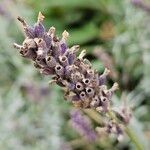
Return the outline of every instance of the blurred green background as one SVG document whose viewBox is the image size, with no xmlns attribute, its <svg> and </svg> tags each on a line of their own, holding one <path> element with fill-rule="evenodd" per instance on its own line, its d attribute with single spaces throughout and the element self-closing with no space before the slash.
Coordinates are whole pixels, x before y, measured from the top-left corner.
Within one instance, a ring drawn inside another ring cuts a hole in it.
<svg viewBox="0 0 150 150">
<path fill-rule="evenodd" d="M 24 38 L 20 24 L 17 21 L 17 16 L 22 16 L 30 24 L 35 24 L 39 10 L 44 14 L 46 19 L 44 23 L 47 29 L 52 26 L 56 27 L 57 35 L 61 37 L 61 33 L 66 30 L 70 33 L 70 37 L 68 41 L 69 46 L 80 44 L 82 49 L 87 49 L 87 57 L 92 63 L 94 68 L 102 73 L 105 67 L 109 68 L 111 71 L 108 81 L 108 86 L 111 87 L 113 82 L 118 82 L 120 87 L 113 98 L 114 106 L 120 104 L 122 99 L 126 99 L 128 105 L 133 108 L 133 117 L 131 122 L 131 126 L 136 132 L 145 149 L 148 149 L 148 141 L 150 141 L 150 53 L 150 13 L 133 5 L 130 0 L 53 0 L 0 0 L 0 149 L 3 150 L 65 150 L 75 149 L 80 150 L 96 150 L 100 149 L 104 150 L 123 149 L 135 149 L 133 145 L 126 138 L 123 142 L 118 143 L 109 139 L 102 140 L 98 143 L 94 143 L 88 144 L 87 142 L 72 144 L 75 139 L 81 140 L 80 136 L 69 124 L 69 112 L 73 107 L 63 99 L 63 94 L 60 88 L 56 86 L 48 86 L 49 77 L 44 77 L 36 70 L 30 62 L 20 57 L 18 52 L 13 47 L 13 42 L 22 43 Z M 94 121 L 92 126 L 98 126 Z"/>
</svg>

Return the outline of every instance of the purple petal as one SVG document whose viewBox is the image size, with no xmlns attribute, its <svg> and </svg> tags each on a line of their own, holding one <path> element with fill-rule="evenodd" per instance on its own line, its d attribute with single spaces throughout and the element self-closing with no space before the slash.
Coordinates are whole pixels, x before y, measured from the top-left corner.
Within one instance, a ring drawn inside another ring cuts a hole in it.
<svg viewBox="0 0 150 150">
<path fill-rule="evenodd" d="M 42 37 L 45 31 L 45 30 L 44 26 L 40 23 L 36 23 L 34 26 L 34 32 L 36 37 Z"/>
<path fill-rule="evenodd" d="M 68 61 L 70 65 L 73 64 L 74 61 L 76 57 L 77 56 L 73 53 L 69 53 L 68 56 Z"/>
<path fill-rule="evenodd" d="M 46 34 L 44 34 L 43 37 L 43 39 L 46 43 L 47 48 L 50 49 L 52 41 L 51 37 Z"/>
<path fill-rule="evenodd" d="M 67 47 L 66 43 L 61 43 L 60 46 L 60 50 L 62 55 L 66 52 L 67 48 Z"/>
<path fill-rule="evenodd" d="M 24 28 L 25 33 L 27 37 L 32 38 L 36 37 L 35 36 L 34 28 L 30 26 L 26 27 L 28 28 Z"/>
</svg>

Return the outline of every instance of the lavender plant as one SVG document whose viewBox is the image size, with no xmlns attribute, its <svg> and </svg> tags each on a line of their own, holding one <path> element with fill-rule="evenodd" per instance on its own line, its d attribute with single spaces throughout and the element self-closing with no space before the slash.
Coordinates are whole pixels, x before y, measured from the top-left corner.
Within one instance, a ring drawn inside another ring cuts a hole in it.
<svg viewBox="0 0 150 150">
<path fill-rule="evenodd" d="M 145 11 L 149 13 L 150 11 L 150 4 L 148 3 L 149 4 L 146 3 L 142 0 L 133 0 L 131 1 L 134 6 L 135 4 L 135 6 L 140 8 Z"/>
<path fill-rule="evenodd" d="M 21 56 L 29 59 L 33 61 L 36 68 L 43 74 L 52 76 L 50 83 L 55 83 L 61 87 L 64 91 L 64 98 L 69 101 L 72 102 L 75 107 L 83 108 L 91 108 L 103 114 L 108 118 L 105 127 L 107 133 L 115 133 L 118 138 L 122 135 L 124 131 L 127 133 L 138 149 L 142 149 L 142 147 L 137 140 L 129 128 L 124 126 L 129 123 L 130 117 L 129 112 L 124 109 L 119 112 L 112 111 L 111 104 L 112 96 L 114 91 L 118 89 L 118 84 L 114 83 L 112 87 L 109 90 L 106 84 L 106 78 L 110 71 L 106 68 L 102 74 L 99 74 L 97 70 L 92 69 L 92 65 L 88 59 L 84 58 L 86 51 L 82 50 L 80 54 L 77 57 L 77 52 L 80 50 L 79 45 L 75 45 L 70 48 L 67 45 L 67 39 L 69 35 L 67 31 L 62 32 L 62 37 L 60 40 L 55 34 L 55 28 L 51 27 L 47 32 L 43 24 L 44 17 L 40 11 L 39 13 L 37 23 L 33 26 L 28 25 L 25 20 L 20 17 L 17 18 L 23 25 L 25 35 L 25 39 L 21 45 L 14 43 L 14 47 L 19 50 Z M 78 113 L 72 113 L 72 121 L 74 122 L 75 126 L 79 126 L 80 130 L 82 127 L 83 134 L 86 134 L 90 129 L 87 124 Z M 93 132 L 92 139 L 96 138 Z"/>
</svg>

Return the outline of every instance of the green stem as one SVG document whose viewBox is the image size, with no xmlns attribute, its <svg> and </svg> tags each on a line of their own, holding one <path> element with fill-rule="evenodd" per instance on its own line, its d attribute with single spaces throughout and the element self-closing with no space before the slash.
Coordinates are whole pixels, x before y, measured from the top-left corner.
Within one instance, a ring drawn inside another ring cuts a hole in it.
<svg viewBox="0 0 150 150">
<path fill-rule="evenodd" d="M 138 139 L 138 138 L 135 134 L 128 126 L 124 126 L 126 134 L 127 134 L 130 139 L 134 144 L 137 150 L 144 150 L 143 146 L 141 144 Z M 109 117 L 111 117 L 113 119 L 118 122 L 118 119 L 112 111 L 109 111 L 108 113 Z"/>
<path fill-rule="evenodd" d="M 92 119 L 100 125 L 104 124 L 103 123 L 103 121 L 99 114 L 99 113 L 92 109 L 84 109 L 83 112 L 85 113 Z"/>
<path fill-rule="evenodd" d="M 125 131 L 126 133 L 130 139 L 135 145 L 137 150 L 144 150 L 143 146 L 141 144 L 138 140 L 137 136 L 136 136 L 134 132 L 133 134 L 133 131 L 127 126 L 126 128 L 125 126 Z"/>
</svg>

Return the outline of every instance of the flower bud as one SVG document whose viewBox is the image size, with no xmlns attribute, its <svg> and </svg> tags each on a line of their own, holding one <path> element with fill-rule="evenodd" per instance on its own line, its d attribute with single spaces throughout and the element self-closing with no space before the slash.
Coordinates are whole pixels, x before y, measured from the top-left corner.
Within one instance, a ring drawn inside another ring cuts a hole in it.
<svg viewBox="0 0 150 150">
<path fill-rule="evenodd" d="M 78 91 L 82 91 L 84 88 L 82 84 L 83 83 L 77 82 L 76 84 L 76 88 Z"/>
<path fill-rule="evenodd" d="M 85 100 L 87 97 L 85 92 L 83 90 L 80 94 L 80 98 L 81 100 Z"/>
<path fill-rule="evenodd" d="M 43 35 L 43 40 L 45 41 L 48 51 L 50 49 L 52 42 L 52 40 L 50 36 L 46 33 Z"/>
<path fill-rule="evenodd" d="M 36 51 L 37 55 L 37 60 L 40 61 L 40 60 L 45 58 L 46 54 L 45 50 L 42 48 L 38 48 L 37 53 Z"/>
<path fill-rule="evenodd" d="M 64 66 L 70 65 L 68 63 L 68 58 L 65 56 L 61 56 L 59 57 L 60 63 Z"/>
<path fill-rule="evenodd" d="M 79 59 L 83 59 L 83 58 L 86 54 L 86 50 L 82 50 L 78 57 Z"/>
<path fill-rule="evenodd" d="M 41 48 L 45 50 L 43 51 L 47 51 L 47 49 L 46 42 L 41 38 L 35 38 L 34 40 L 37 45 L 38 48 Z"/>
<path fill-rule="evenodd" d="M 48 56 L 46 60 L 48 66 L 52 68 L 56 66 L 56 61 L 54 57 L 52 56 Z"/>
<path fill-rule="evenodd" d="M 37 49 L 37 45 L 35 41 L 32 39 L 26 38 L 23 43 L 23 48 L 28 49 L 35 49 L 36 50 Z"/>
<path fill-rule="evenodd" d="M 57 64 L 59 65 L 56 65 L 55 69 L 56 73 L 60 76 L 64 75 L 64 69 L 61 65 Z"/>
<path fill-rule="evenodd" d="M 62 38 L 60 42 L 59 41 L 59 46 L 61 55 L 65 54 L 65 53 L 67 50 L 67 46 L 66 41 L 69 35 L 69 33 L 65 30 L 62 34 Z"/>
<path fill-rule="evenodd" d="M 44 26 L 40 23 L 36 23 L 34 26 L 34 31 L 35 37 L 42 37 L 45 31 L 45 30 Z"/>
<path fill-rule="evenodd" d="M 67 49 L 67 47 L 66 43 L 61 43 L 60 46 L 60 50 L 62 56 L 66 51 Z"/>
<path fill-rule="evenodd" d="M 45 41 L 41 38 L 35 38 L 34 40 L 36 43 L 38 48 L 37 53 L 37 59 L 40 59 L 38 60 L 43 59 L 46 57 L 47 51 L 47 47 Z"/>
<path fill-rule="evenodd" d="M 53 49 L 52 54 L 54 58 L 55 56 L 55 60 L 56 58 L 57 60 L 60 55 L 60 53 L 58 45 L 53 45 L 52 48 Z"/>
<path fill-rule="evenodd" d="M 89 85 L 90 83 L 90 79 L 86 78 L 84 80 L 83 78 L 83 82 L 85 85 Z"/>
<path fill-rule="evenodd" d="M 84 58 L 83 60 L 84 64 L 86 64 L 90 69 L 92 66 L 92 65 L 90 61 L 88 59 Z"/>
<path fill-rule="evenodd" d="M 76 56 L 74 53 L 70 52 L 69 51 L 67 58 L 68 56 L 68 61 L 69 65 L 72 65 L 74 63 Z"/>
<path fill-rule="evenodd" d="M 89 70 L 88 68 L 86 77 L 89 78 L 93 78 L 94 76 L 94 70 L 90 69 Z"/>
<path fill-rule="evenodd" d="M 45 31 L 45 29 L 42 23 L 44 18 L 44 17 L 41 12 L 39 12 L 38 19 L 37 23 L 34 25 L 34 29 L 35 37 L 42 37 Z"/>
<path fill-rule="evenodd" d="M 94 92 L 93 88 L 87 87 L 86 90 L 86 92 L 89 97 L 93 97 L 94 96 Z"/>
<path fill-rule="evenodd" d="M 70 54 L 70 52 L 71 52 L 75 54 L 79 51 L 80 47 L 79 45 L 75 45 L 73 46 L 68 50 Z"/>
</svg>

